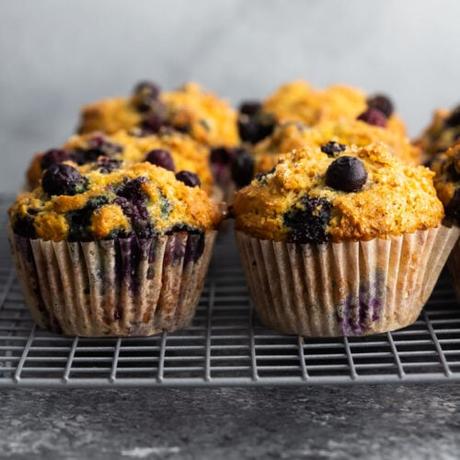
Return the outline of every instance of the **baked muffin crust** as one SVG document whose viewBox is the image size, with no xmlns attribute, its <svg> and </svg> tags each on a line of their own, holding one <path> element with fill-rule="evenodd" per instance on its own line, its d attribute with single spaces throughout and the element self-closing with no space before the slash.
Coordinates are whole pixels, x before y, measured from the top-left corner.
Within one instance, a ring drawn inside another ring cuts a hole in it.
<svg viewBox="0 0 460 460">
<path fill-rule="evenodd" d="M 11 225 L 14 232 L 25 237 L 57 241 L 65 240 L 74 241 L 88 241 L 136 235 L 140 238 L 149 238 L 155 235 L 181 230 L 201 232 L 215 228 L 221 220 L 221 213 L 216 205 L 200 187 L 188 186 L 176 178 L 173 172 L 149 163 L 140 163 L 106 173 L 99 170 L 79 171 L 68 163 L 62 163 L 48 168 L 43 176 L 42 185 L 33 191 L 19 195 L 9 211 Z M 62 193 L 53 193 L 60 189 Z"/>
<path fill-rule="evenodd" d="M 210 193 L 212 192 L 213 180 L 209 162 L 209 153 L 207 148 L 194 140 L 189 136 L 176 131 L 168 130 L 162 130 L 158 133 L 144 136 L 140 136 L 124 131 L 119 131 L 111 135 L 99 133 L 91 133 L 83 135 L 74 135 L 59 149 L 62 153 L 47 161 L 47 152 L 40 153 L 35 156 L 27 172 L 27 177 L 30 189 L 38 186 L 43 172 L 54 160 L 58 163 L 64 161 L 78 168 L 82 172 L 88 172 L 94 169 L 111 169 L 146 161 L 149 153 L 154 150 L 164 150 L 171 155 L 175 171 L 189 171 L 198 175 L 203 189 Z"/>
<path fill-rule="evenodd" d="M 371 143 L 382 141 L 386 144 L 396 157 L 407 163 L 416 165 L 420 163 L 420 150 L 411 144 L 408 138 L 388 129 L 371 125 L 360 120 L 345 120 L 347 121 L 323 122 L 312 128 L 300 122 L 290 122 L 280 125 L 271 136 L 256 144 L 252 150 L 254 157 L 256 172 L 266 172 L 273 168 L 279 159 L 281 154 L 297 149 L 301 149 L 306 146 L 321 147 L 332 141 L 347 145 L 365 146 Z"/>
<path fill-rule="evenodd" d="M 433 173 L 425 167 L 406 165 L 395 158 L 385 144 L 377 143 L 363 147 L 346 146 L 338 152 L 326 153 L 318 147 L 310 147 L 290 153 L 284 157 L 272 172 L 258 175 L 250 185 L 237 192 L 233 206 L 237 229 L 256 237 L 263 239 L 304 243 L 320 243 L 331 240 L 336 242 L 346 240 L 366 240 L 396 236 L 438 226 L 444 214 L 442 205 L 436 195 L 432 180 Z"/>
<path fill-rule="evenodd" d="M 195 140 L 210 146 L 235 146 L 238 142 L 238 137 L 235 112 L 227 102 L 219 98 L 214 94 L 205 90 L 196 83 L 187 83 L 177 90 L 161 92 L 140 104 L 138 86 L 130 97 L 122 97 L 100 100 L 82 107 L 79 131 L 81 133 L 100 131 L 111 134 L 121 130 L 128 130 L 136 128 L 156 133 L 160 127 L 166 126 L 190 134 Z"/>
</svg>

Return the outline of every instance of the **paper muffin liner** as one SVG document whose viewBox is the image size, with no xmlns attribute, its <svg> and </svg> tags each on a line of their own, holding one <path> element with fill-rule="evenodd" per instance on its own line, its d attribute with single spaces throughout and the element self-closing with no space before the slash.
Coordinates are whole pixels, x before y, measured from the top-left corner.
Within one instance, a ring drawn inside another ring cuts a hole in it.
<svg viewBox="0 0 460 460">
<path fill-rule="evenodd" d="M 192 320 L 202 290 L 217 231 L 210 231 L 200 235 L 184 232 L 142 240 L 135 237 L 93 242 L 56 242 L 25 238 L 14 234 L 10 230 L 10 239 L 19 278 L 34 321 L 41 327 L 57 333 L 74 336 L 146 336 L 187 327 Z"/>
<path fill-rule="evenodd" d="M 458 240 L 455 245 L 449 257 L 447 264 L 453 283 L 456 295 L 458 301 L 460 301 L 460 240 Z"/>
<path fill-rule="evenodd" d="M 262 323 L 283 333 L 314 337 L 358 336 L 384 332 L 408 326 L 416 320 L 429 297 L 451 250 L 458 239 L 460 231 L 457 227 L 440 227 L 403 235 L 399 237 L 358 242 L 354 241 L 313 245 L 307 244 L 295 244 L 258 239 L 237 231 L 236 236 L 251 296 Z"/>
</svg>

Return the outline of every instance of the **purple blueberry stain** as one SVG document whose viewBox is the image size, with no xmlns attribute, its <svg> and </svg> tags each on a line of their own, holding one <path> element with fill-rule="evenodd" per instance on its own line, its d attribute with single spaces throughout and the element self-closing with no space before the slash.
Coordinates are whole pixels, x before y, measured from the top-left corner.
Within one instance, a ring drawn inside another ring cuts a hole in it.
<svg viewBox="0 0 460 460">
<path fill-rule="evenodd" d="M 384 294 L 384 276 L 378 271 L 376 280 L 372 288 L 366 283 L 360 284 L 358 298 L 352 294 L 348 295 L 344 301 L 337 308 L 337 315 L 343 336 L 360 336 L 372 331 L 372 324 L 380 320 L 383 308 Z"/>
</svg>

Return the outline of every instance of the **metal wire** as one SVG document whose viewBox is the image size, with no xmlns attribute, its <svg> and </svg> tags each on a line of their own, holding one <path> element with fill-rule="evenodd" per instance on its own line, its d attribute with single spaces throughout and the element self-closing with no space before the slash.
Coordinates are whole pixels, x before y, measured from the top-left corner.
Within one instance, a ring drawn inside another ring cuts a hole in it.
<svg viewBox="0 0 460 460">
<path fill-rule="evenodd" d="M 193 324 L 186 330 L 144 338 L 69 338 L 51 334 L 35 327 L 25 306 L 18 282 L 12 271 L 6 236 L 3 229 L 0 235 L 0 386 L 137 386 L 284 385 L 297 384 L 453 381 L 460 380 L 460 307 L 457 303 L 448 277 L 443 276 L 420 318 L 412 326 L 400 331 L 368 337 L 360 337 L 311 339 L 282 335 L 264 328 L 253 311 L 231 234 L 225 235 L 218 240 L 215 255 Z M 4 215 L 5 201 L 0 199 L 0 212 Z"/>
</svg>

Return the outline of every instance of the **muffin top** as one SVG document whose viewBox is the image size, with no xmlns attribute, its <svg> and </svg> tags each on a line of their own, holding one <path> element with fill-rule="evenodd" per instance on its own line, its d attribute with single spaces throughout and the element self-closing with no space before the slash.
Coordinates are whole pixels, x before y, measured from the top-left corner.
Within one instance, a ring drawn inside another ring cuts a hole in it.
<svg viewBox="0 0 460 460">
<path fill-rule="evenodd" d="M 432 180 L 433 172 L 422 166 L 412 166 L 404 164 L 394 157 L 387 146 L 381 143 L 371 144 L 365 147 L 349 146 L 336 143 L 329 150 L 311 147 L 291 152 L 280 161 L 272 172 L 258 175 L 251 183 L 236 194 L 233 209 L 236 220 L 236 228 L 261 239 L 282 240 L 297 243 L 322 243 L 327 241 L 360 240 L 390 237 L 438 226 L 444 214 L 442 205 L 436 195 Z"/>
<path fill-rule="evenodd" d="M 241 139 L 253 144 L 270 135 L 276 125 L 293 121 L 301 122 L 308 126 L 315 126 L 321 122 L 360 119 L 372 125 L 383 127 L 403 135 L 405 134 L 405 127 L 401 120 L 394 113 L 393 104 L 389 98 L 383 95 L 366 96 L 361 90 L 343 85 L 334 85 L 322 90 L 316 89 L 305 81 L 297 80 L 281 86 L 261 104 L 253 103 L 243 103 L 240 109 L 239 126 Z"/>
<path fill-rule="evenodd" d="M 193 232 L 200 232 L 215 228 L 221 219 L 221 213 L 216 205 L 204 191 L 183 177 L 176 178 L 173 172 L 149 163 L 140 163 L 106 173 L 99 169 L 83 172 L 66 163 L 53 164 L 44 172 L 40 187 L 31 192 L 20 194 L 8 212 L 13 231 L 17 234 L 29 238 L 40 238 L 47 240 L 89 241 L 136 235 L 140 238 L 147 238 L 171 232 L 185 230 Z"/>
<path fill-rule="evenodd" d="M 169 129 L 162 129 L 156 134 L 152 134 L 140 137 L 125 131 L 119 131 L 111 135 L 96 133 L 72 136 L 61 148 L 53 149 L 37 154 L 34 158 L 27 172 L 29 187 L 33 189 L 38 185 L 43 172 L 52 165 L 64 162 L 78 168 L 81 173 L 96 170 L 107 173 L 126 165 L 147 161 L 175 172 L 187 171 L 197 175 L 204 190 L 211 194 L 213 182 L 212 175 L 209 164 L 209 153 L 207 148 L 187 135 Z"/>
<path fill-rule="evenodd" d="M 432 163 L 432 168 L 435 173 L 434 184 L 439 197 L 443 204 L 445 209 L 446 217 L 460 226 L 460 143 L 455 144 L 445 152 L 437 154 Z"/>
<path fill-rule="evenodd" d="M 408 138 L 385 128 L 372 125 L 360 120 L 347 120 L 334 122 L 323 122 L 312 128 L 307 127 L 304 123 L 297 122 L 288 122 L 277 127 L 272 135 L 255 145 L 252 151 L 255 156 L 256 166 L 256 172 L 265 172 L 269 170 L 276 164 L 280 153 L 284 153 L 310 145 L 316 147 L 324 146 L 329 142 L 336 142 L 347 145 L 365 146 L 371 143 L 382 141 L 388 146 L 395 156 L 407 163 L 416 165 L 420 163 L 420 150 L 411 144 Z"/>
<path fill-rule="evenodd" d="M 425 160 L 429 161 L 433 155 L 446 151 L 451 146 L 460 140 L 460 105 L 451 110 L 439 109 L 435 111 L 431 122 L 421 135 L 416 141 L 416 143 L 422 150 L 426 156 Z"/>
<path fill-rule="evenodd" d="M 151 133 L 155 133 L 162 127 L 171 127 L 179 131 L 189 133 L 195 140 L 210 146 L 232 146 L 238 144 L 238 135 L 236 125 L 236 114 L 229 104 L 212 93 L 204 90 L 197 83 L 187 83 L 175 91 L 162 92 L 157 85 L 151 82 L 141 82 L 135 87 L 132 96 L 107 99 L 88 104 L 82 108 L 79 132 L 84 133 L 95 131 L 102 131 L 110 134 L 122 130 L 129 130 L 136 127 Z"/>
</svg>

